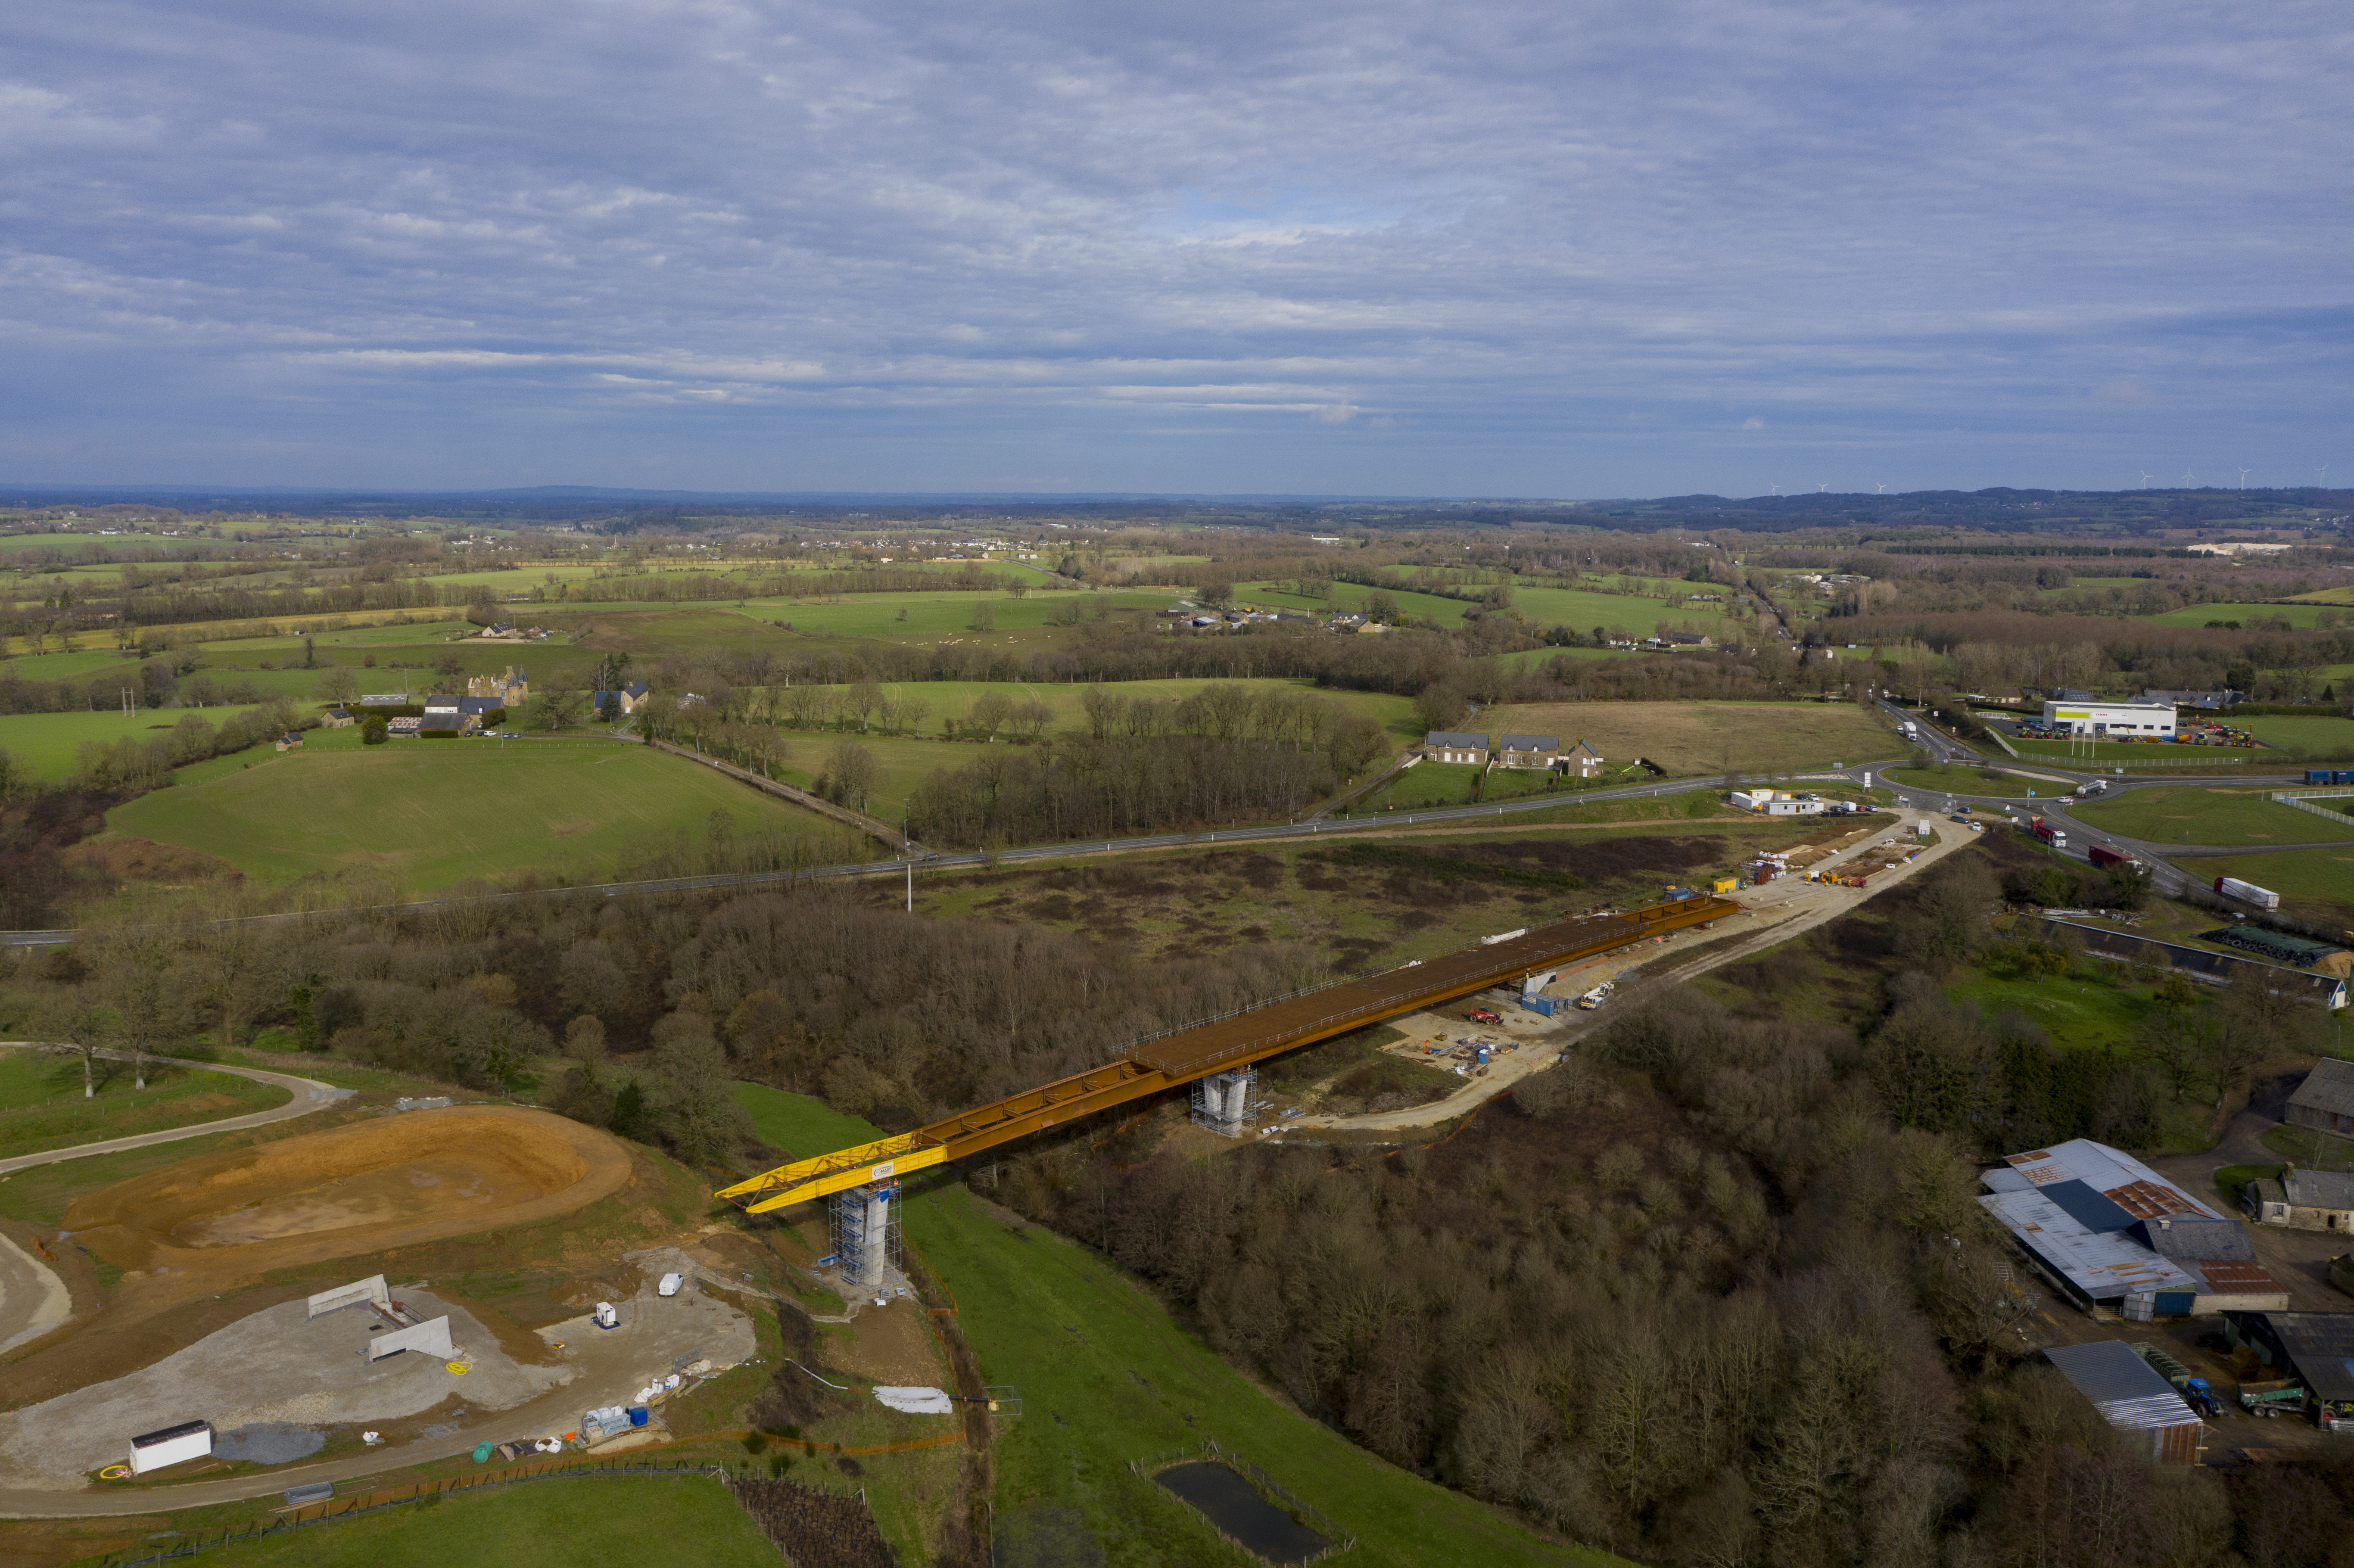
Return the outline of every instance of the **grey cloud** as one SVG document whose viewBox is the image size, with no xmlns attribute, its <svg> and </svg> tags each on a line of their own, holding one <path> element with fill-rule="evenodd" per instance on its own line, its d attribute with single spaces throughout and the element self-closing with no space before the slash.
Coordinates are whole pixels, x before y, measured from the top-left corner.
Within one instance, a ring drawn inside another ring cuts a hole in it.
<svg viewBox="0 0 2354 1568">
<path fill-rule="evenodd" d="M 1778 440 L 1880 447 L 1939 481 L 1957 418 L 2046 480 L 2101 463 L 2118 418 L 2304 440 L 2315 388 L 2345 376 L 2346 136 L 2331 81 L 2349 39 L 2342 8 L 1835 5 L 1213 5 L 672 4 L 183 7 L 116 0 L 0 20 L 0 341 L 20 363 L 0 475 L 40 479 L 83 429 L 154 465 L 137 477 L 338 481 L 359 456 L 416 483 L 614 478 L 657 452 L 714 486 L 794 482 L 819 440 L 827 484 L 900 485 L 910 451 L 947 466 L 1008 441 L 1080 486 L 1310 489 L 1363 471 L 1358 407 L 1411 418 L 1386 459 L 1411 491 L 1690 489 L 1725 403 L 1771 404 Z M 2166 407 L 2058 394 L 2089 356 L 2190 388 Z M 1634 400 L 1654 409 L 1642 452 L 1575 439 Z M 1305 449 L 1266 424 L 1267 410 L 1312 411 Z M 102 390 L 136 376 L 151 394 L 116 411 Z M 2080 419 L 2081 454 L 2052 445 L 2050 420 Z"/>
</svg>

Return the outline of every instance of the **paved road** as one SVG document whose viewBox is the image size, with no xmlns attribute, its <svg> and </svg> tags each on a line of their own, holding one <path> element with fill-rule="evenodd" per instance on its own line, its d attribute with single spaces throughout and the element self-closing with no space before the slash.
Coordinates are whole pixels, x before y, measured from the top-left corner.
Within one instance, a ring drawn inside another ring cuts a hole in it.
<svg viewBox="0 0 2354 1568">
<path fill-rule="evenodd" d="M 292 1097 L 286 1104 L 269 1109 L 193 1125 L 0 1160 L 0 1175 L 80 1157 L 122 1151 L 217 1133 L 265 1126 L 313 1113 L 355 1092 L 302 1077 L 260 1069 L 207 1063 L 183 1064 L 287 1088 Z M 56 1050 L 68 1049 L 37 1041 L 0 1041 L 0 1046 Z M 113 1060 L 129 1060 L 126 1054 L 108 1051 L 101 1054 Z"/>
</svg>

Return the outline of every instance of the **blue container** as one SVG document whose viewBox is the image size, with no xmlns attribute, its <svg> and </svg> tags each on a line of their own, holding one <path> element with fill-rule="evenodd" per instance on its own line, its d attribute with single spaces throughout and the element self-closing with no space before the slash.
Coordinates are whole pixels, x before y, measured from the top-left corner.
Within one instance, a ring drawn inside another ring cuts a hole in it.
<svg viewBox="0 0 2354 1568">
<path fill-rule="evenodd" d="M 1553 1016 L 1560 1003 L 1558 999 L 1541 995 L 1522 998 L 1521 1004 L 1523 1008 L 1549 1017 Z"/>
<path fill-rule="evenodd" d="M 2332 782 L 2338 785 L 2354 785 L 2354 769 L 2342 769 L 2336 772 Z"/>
<path fill-rule="evenodd" d="M 2329 784 L 2333 782 L 2333 772 L 2328 769 L 2307 769 L 2305 776 L 2305 782 L 2310 785 Z"/>
<path fill-rule="evenodd" d="M 648 1424 L 650 1416 L 649 1409 L 644 1406 L 633 1405 L 627 1408 L 627 1414 L 631 1427 L 642 1427 Z"/>
</svg>

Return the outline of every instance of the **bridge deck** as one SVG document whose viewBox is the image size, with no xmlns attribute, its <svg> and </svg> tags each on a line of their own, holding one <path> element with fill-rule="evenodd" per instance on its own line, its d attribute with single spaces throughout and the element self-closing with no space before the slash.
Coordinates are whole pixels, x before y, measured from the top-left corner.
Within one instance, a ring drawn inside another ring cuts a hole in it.
<svg viewBox="0 0 2354 1568">
<path fill-rule="evenodd" d="M 1743 911 L 1743 906 L 1717 897 L 1697 897 L 1615 915 L 1573 917 L 1511 939 L 1280 1000 L 1142 1043 L 1111 1063 L 961 1113 L 909 1133 L 787 1165 L 724 1190 L 718 1194 L 758 1213 L 958 1158 L 1217 1072 L 1239 1066 L 1538 970 L 1591 957 Z"/>
</svg>

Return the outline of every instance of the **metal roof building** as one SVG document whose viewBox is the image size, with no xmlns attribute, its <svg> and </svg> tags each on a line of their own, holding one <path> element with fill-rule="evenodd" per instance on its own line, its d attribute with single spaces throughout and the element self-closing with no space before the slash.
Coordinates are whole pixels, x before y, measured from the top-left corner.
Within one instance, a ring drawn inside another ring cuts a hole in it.
<svg viewBox="0 0 2354 1568">
<path fill-rule="evenodd" d="M 2312 1401 L 2320 1405 L 2333 1421 L 2354 1421 L 2354 1313 L 2297 1313 L 2276 1311 L 2231 1311 L 2225 1315 L 2227 1339 L 2234 1345 L 2252 1345 L 2273 1376 L 2295 1379 L 2302 1383 Z"/>
<path fill-rule="evenodd" d="M 2204 1425 L 2164 1376 L 2141 1356 L 2122 1341 L 2104 1340 L 2090 1343 L 2051 1347 L 2043 1353 L 2112 1426 L 2121 1431 L 2150 1433 L 2150 1457 L 2163 1464 L 2196 1464 Z"/>
<path fill-rule="evenodd" d="M 2332 1132 L 2354 1132 L 2354 1062 L 2326 1058 L 2315 1067 L 2288 1100 L 2285 1119 L 2291 1123 Z"/>
<path fill-rule="evenodd" d="M 1981 1177 L 1988 1191 L 1978 1202 L 2005 1227 L 2054 1286 L 2083 1308 L 2101 1306 L 2138 1320 L 2161 1316 L 2191 1316 L 2225 1309 L 2286 1308 L 2286 1291 L 2258 1262 L 2240 1222 L 2217 1213 L 2131 1156 L 2090 1140 L 2080 1139 L 2012 1156 Z"/>
</svg>

